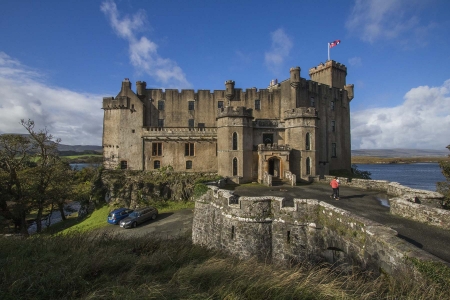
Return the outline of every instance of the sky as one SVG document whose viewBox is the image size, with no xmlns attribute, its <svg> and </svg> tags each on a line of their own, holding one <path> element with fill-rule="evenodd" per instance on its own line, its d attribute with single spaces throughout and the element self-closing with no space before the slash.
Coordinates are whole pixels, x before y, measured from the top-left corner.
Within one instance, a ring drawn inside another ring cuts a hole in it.
<svg viewBox="0 0 450 300">
<path fill-rule="evenodd" d="M 355 84 L 355 96 L 351 103 L 351 127 L 352 149 L 381 149 L 404 148 L 445 150 L 450 141 L 450 1 L 444 0 L 371 0 L 233 1 L 198 1 L 92 0 L 88 1 L 23 0 L 19 1 L 2 1 L 0 24 L 0 133 L 26 133 L 20 123 L 20 119 L 33 119 L 37 128 L 45 128 L 64 145 L 102 145 L 102 98 L 118 95 L 123 78 L 130 78 L 130 82 L 146 81 L 148 88 L 224 89 L 224 81 L 234 79 L 237 88 L 266 88 L 272 79 L 283 80 L 289 78 L 289 67 L 301 66 L 301 77 L 309 79 L 308 70 L 327 60 L 329 42 L 340 40 L 340 44 L 330 50 L 331 59 L 347 65 L 347 84 Z"/>
</svg>

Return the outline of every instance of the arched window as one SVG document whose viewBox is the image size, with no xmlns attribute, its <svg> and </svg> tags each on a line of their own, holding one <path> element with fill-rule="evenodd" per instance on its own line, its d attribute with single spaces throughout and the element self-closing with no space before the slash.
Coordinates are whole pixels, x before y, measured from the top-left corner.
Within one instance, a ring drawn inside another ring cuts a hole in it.
<svg viewBox="0 0 450 300">
<path fill-rule="evenodd" d="M 307 133 L 306 136 L 305 145 L 306 143 L 305 147 L 306 145 L 306 150 L 311 150 L 311 142 L 310 133 Z"/>
<path fill-rule="evenodd" d="M 232 150 L 238 150 L 238 147 L 237 134 L 238 133 L 234 132 L 232 138 Z"/>
<path fill-rule="evenodd" d="M 233 176 L 237 176 L 238 174 L 238 162 L 237 158 L 234 158 L 233 161 Z"/>
<path fill-rule="evenodd" d="M 306 160 L 306 174 L 309 175 L 311 174 L 311 160 L 309 156 Z"/>
</svg>

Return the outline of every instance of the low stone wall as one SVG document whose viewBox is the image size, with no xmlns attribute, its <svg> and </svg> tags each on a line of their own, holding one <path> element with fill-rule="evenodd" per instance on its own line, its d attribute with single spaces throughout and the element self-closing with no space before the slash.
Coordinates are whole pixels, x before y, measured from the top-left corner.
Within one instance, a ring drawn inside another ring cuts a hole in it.
<svg viewBox="0 0 450 300">
<path fill-rule="evenodd" d="M 442 209 L 431 207 L 425 205 L 414 203 L 410 201 L 411 199 L 407 197 L 396 198 L 390 199 L 390 213 L 397 215 L 430 225 L 436 226 L 450 231 L 450 211 Z"/>
<path fill-rule="evenodd" d="M 286 206 L 285 198 L 273 197 L 237 197 L 231 192 L 211 186 L 209 191 L 196 201 L 192 234 L 193 242 L 211 248 L 224 250 L 243 259 L 255 256 L 261 259 L 281 262 L 289 260 L 324 260 L 334 263 L 345 263 L 359 266 L 377 273 L 381 270 L 390 274 L 415 269 L 406 258 L 416 258 L 423 261 L 445 262 L 397 237 L 395 230 L 320 201 L 312 199 L 294 199 L 294 207 Z"/>
<path fill-rule="evenodd" d="M 372 190 L 378 190 L 396 198 L 389 198 L 390 206 L 390 213 L 420 222 L 440 227 L 446 229 L 450 229 L 450 211 L 442 209 L 444 197 L 442 194 L 435 192 L 410 188 L 402 185 L 396 182 L 391 182 L 383 180 L 348 179 L 348 178 L 339 177 L 341 186 L 346 186 Z M 314 177 L 314 181 L 324 183 L 330 182 L 335 176 L 325 176 L 324 180 Z"/>
</svg>

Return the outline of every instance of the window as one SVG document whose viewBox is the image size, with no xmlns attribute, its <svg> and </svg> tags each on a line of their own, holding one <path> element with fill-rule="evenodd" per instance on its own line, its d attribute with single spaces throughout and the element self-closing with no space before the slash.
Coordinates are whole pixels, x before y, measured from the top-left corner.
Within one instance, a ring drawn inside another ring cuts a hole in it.
<svg viewBox="0 0 450 300">
<path fill-rule="evenodd" d="M 232 150 L 238 150 L 238 147 L 237 134 L 238 133 L 234 132 L 232 138 Z"/>
<path fill-rule="evenodd" d="M 306 174 L 309 175 L 311 174 L 311 159 L 308 157 L 306 160 Z"/>
<path fill-rule="evenodd" d="M 162 143 L 152 143 L 152 156 L 162 156 Z"/>
<path fill-rule="evenodd" d="M 335 110 L 335 100 L 331 101 L 331 105 L 330 103 L 331 107 L 330 105 L 331 109 L 331 110 Z"/>
<path fill-rule="evenodd" d="M 235 226 L 232 226 L 231 231 L 231 239 L 234 239 L 235 237 Z"/>
<path fill-rule="evenodd" d="M 192 156 L 196 155 L 194 153 L 194 143 L 185 143 L 185 156 Z"/>
<path fill-rule="evenodd" d="M 224 102 L 222 101 L 218 101 L 218 107 L 219 109 L 224 107 Z"/>
<path fill-rule="evenodd" d="M 188 122 L 188 126 L 189 128 L 193 128 L 194 126 L 194 119 L 189 119 Z"/>
<path fill-rule="evenodd" d="M 255 100 L 255 110 L 260 110 L 261 109 L 261 105 L 260 100 Z"/>
<path fill-rule="evenodd" d="M 331 128 L 332 132 L 335 132 L 336 130 L 335 121 L 331 121 Z"/>
<path fill-rule="evenodd" d="M 160 162 L 161 161 L 157 160 L 155 161 L 154 162 L 154 169 L 159 169 L 160 167 Z"/>
<path fill-rule="evenodd" d="M 188 101 L 188 110 L 194 110 L 194 101 Z"/>
<path fill-rule="evenodd" d="M 203 131 L 205 127 L 205 123 L 198 123 L 197 127 L 198 125 L 198 129 L 199 127 L 201 131 Z"/>
<path fill-rule="evenodd" d="M 287 238 L 286 242 L 289 244 L 291 239 L 290 238 L 290 231 L 287 231 Z"/>
<path fill-rule="evenodd" d="M 306 135 L 305 146 L 306 150 L 311 150 L 311 142 L 310 133 L 307 133 Z"/>
<path fill-rule="evenodd" d="M 273 134 L 263 134 L 263 141 L 264 145 L 273 144 Z"/>
<path fill-rule="evenodd" d="M 132 104 L 131 107 L 132 110 L 134 110 L 134 104 Z"/>
<path fill-rule="evenodd" d="M 158 127 L 164 127 L 164 119 L 158 119 Z"/>
<path fill-rule="evenodd" d="M 315 101 L 314 97 L 311 97 L 310 100 L 310 105 L 311 107 L 315 107 Z"/>
<path fill-rule="evenodd" d="M 192 169 L 192 161 L 186 161 L 186 169 Z"/>
<path fill-rule="evenodd" d="M 158 110 L 163 111 L 164 111 L 165 107 L 165 102 L 163 100 L 159 100 L 158 103 Z"/>
<path fill-rule="evenodd" d="M 332 143 L 331 155 L 334 159 L 335 158 L 337 157 L 336 148 L 336 143 Z"/>
<path fill-rule="evenodd" d="M 121 161 L 121 163 L 120 168 L 123 169 L 127 169 L 127 161 Z"/>
<path fill-rule="evenodd" d="M 234 158 L 233 161 L 233 176 L 237 176 L 238 172 L 238 166 L 237 162 L 238 164 L 237 158 Z"/>
<path fill-rule="evenodd" d="M 132 133 L 135 133 L 135 129 L 132 129 Z"/>
</svg>

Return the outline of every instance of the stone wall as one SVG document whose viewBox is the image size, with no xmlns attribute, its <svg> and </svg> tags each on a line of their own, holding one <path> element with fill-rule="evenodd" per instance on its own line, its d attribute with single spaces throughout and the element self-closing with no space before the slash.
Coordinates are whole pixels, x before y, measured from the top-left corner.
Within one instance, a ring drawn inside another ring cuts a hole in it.
<svg viewBox="0 0 450 300">
<path fill-rule="evenodd" d="M 390 213 L 397 215 L 420 222 L 425 223 L 429 225 L 437 226 L 450 231 L 450 211 L 412 202 L 407 200 L 411 200 L 407 197 L 402 197 L 398 198 L 390 199 Z"/>
<path fill-rule="evenodd" d="M 389 199 L 390 205 L 390 212 L 396 215 L 417 221 L 446 229 L 450 229 L 450 211 L 442 209 L 444 196 L 437 192 L 409 188 L 398 183 L 381 180 L 350 179 L 340 177 L 340 185 L 372 190 L 378 190 L 395 197 Z M 330 182 L 334 176 L 327 176 L 323 179 L 314 176 L 314 181 L 324 183 Z"/>
<path fill-rule="evenodd" d="M 391 274 L 413 268 L 405 258 L 416 258 L 420 260 L 442 262 L 441 260 L 422 250 L 409 244 L 396 236 L 397 232 L 390 228 L 364 218 L 360 217 L 321 201 L 309 199 L 294 199 L 294 207 L 287 206 L 284 198 L 272 197 L 237 197 L 233 193 L 211 186 L 209 191 L 196 201 L 192 234 L 193 242 L 211 248 L 223 250 L 244 259 L 255 256 L 266 261 L 282 262 L 289 260 L 324 260 L 334 263 L 345 263 L 367 269 L 377 273 L 381 270 Z"/>
</svg>

